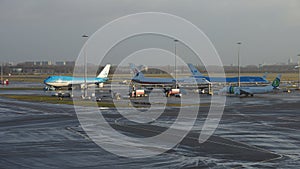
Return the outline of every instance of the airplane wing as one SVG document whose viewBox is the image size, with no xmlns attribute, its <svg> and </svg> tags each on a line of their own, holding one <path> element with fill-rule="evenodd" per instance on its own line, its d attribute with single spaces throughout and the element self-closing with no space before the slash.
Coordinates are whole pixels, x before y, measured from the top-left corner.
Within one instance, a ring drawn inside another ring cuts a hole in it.
<svg viewBox="0 0 300 169">
<path fill-rule="evenodd" d="M 253 92 L 252 91 L 248 89 L 242 89 L 244 88 L 240 89 L 240 94 L 253 94 Z"/>
</svg>

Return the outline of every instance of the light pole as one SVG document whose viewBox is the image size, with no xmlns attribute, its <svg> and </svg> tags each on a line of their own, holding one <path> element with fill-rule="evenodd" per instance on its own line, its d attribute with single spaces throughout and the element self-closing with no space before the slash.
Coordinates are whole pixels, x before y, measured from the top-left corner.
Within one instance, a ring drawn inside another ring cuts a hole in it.
<svg viewBox="0 0 300 169">
<path fill-rule="evenodd" d="M 1 84 L 4 85 L 3 80 L 3 63 L 1 61 Z"/>
<path fill-rule="evenodd" d="M 84 96 L 82 97 L 86 98 L 87 96 L 87 59 L 86 50 L 86 46 L 84 46 L 84 52 L 83 50 L 84 54 Z M 82 38 L 88 38 L 88 35 L 84 35 L 86 34 L 82 35 Z"/>
<path fill-rule="evenodd" d="M 240 47 L 242 43 L 241 42 L 237 42 L 238 48 L 238 59 L 237 57 L 238 61 L 238 87 L 240 87 Z"/>
<path fill-rule="evenodd" d="M 176 70 L 177 64 L 177 55 L 176 54 L 177 50 L 176 49 L 176 45 L 178 41 L 177 39 L 174 39 L 174 52 L 175 62 L 174 66 L 175 78 L 175 87 L 177 90 L 177 74 Z"/>
<path fill-rule="evenodd" d="M 300 90 L 300 66 L 299 68 L 300 64 L 300 54 L 296 55 L 298 56 L 298 90 Z"/>
</svg>

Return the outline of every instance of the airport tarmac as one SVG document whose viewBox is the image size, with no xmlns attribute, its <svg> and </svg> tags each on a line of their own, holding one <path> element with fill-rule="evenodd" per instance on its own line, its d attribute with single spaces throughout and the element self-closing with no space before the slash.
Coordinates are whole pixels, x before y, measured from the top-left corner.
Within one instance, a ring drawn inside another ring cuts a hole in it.
<svg viewBox="0 0 300 169">
<path fill-rule="evenodd" d="M 0 149 L 0 168 L 119 168 L 298 168 L 300 164 L 300 118 L 299 114 L 300 94 L 296 92 L 292 93 L 267 94 L 244 98 L 234 97 L 227 97 L 224 113 L 217 129 L 211 138 L 203 144 L 198 143 L 199 132 L 208 111 L 209 106 L 200 106 L 199 114 L 192 131 L 177 145 L 172 149 L 160 155 L 152 157 L 135 159 L 116 156 L 106 151 L 94 143 L 85 133 L 80 126 L 73 106 L 68 105 L 26 102 L 0 97 Z M 162 116 L 157 120 L 150 123 L 139 125 L 132 123 L 119 114 L 115 108 L 106 108 L 101 111 L 110 125 L 123 134 L 144 137 L 152 136 L 165 130 L 176 117 L 179 107 L 166 107 Z M 201 104 L 210 103 L 210 96 L 201 96 Z M 122 108 L 127 113 L 137 113 L 127 108 Z M 171 98 L 171 103 L 181 98 Z M 183 108 L 189 111 L 190 105 Z M 135 102 L 140 102 L 137 98 Z"/>
<path fill-rule="evenodd" d="M 3 88 L 21 88 L 19 87 L 26 88 L 40 88 L 42 89 L 45 85 L 42 83 L 36 82 L 32 82 L 16 81 L 10 81 L 9 85 L 7 86 L 3 85 L 5 86 L 0 85 L 0 89 Z"/>
</svg>

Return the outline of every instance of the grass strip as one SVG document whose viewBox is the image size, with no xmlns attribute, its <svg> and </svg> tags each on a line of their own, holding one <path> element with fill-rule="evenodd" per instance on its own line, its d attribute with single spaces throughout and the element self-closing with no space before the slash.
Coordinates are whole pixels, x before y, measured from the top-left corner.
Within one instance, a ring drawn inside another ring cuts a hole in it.
<svg viewBox="0 0 300 169">
<path fill-rule="evenodd" d="M 14 95 L 0 94 L 1 98 L 2 97 L 19 100 L 21 101 L 34 102 L 41 102 L 53 104 L 59 104 L 74 105 L 72 98 L 66 98 L 60 99 L 57 97 L 52 96 L 34 95 Z M 127 107 L 144 108 L 149 106 L 151 105 L 145 105 L 137 103 L 136 103 L 129 105 L 130 102 L 118 103 L 115 106 L 114 102 L 108 101 L 94 102 L 96 101 L 90 100 L 76 100 L 76 105 L 81 106 L 95 106 L 97 103 L 98 107 L 108 107 L 115 108 L 116 106 L 121 107 Z M 194 106 L 209 107 L 210 103 L 193 104 L 189 104 L 183 103 L 185 104 L 175 103 L 167 103 L 166 106 L 171 107 L 177 107 Z"/>
</svg>

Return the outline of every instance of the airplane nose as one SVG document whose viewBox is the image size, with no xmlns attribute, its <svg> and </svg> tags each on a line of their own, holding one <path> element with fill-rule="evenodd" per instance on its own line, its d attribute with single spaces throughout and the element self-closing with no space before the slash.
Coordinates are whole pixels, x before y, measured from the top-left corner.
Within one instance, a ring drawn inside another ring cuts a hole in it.
<svg viewBox="0 0 300 169">
<path fill-rule="evenodd" d="M 52 77 L 49 77 L 45 79 L 44 82 L 45 83 L 46 83 L 50 82 L 51 78 Z"/>
</svg>

